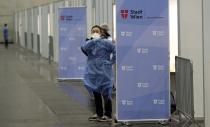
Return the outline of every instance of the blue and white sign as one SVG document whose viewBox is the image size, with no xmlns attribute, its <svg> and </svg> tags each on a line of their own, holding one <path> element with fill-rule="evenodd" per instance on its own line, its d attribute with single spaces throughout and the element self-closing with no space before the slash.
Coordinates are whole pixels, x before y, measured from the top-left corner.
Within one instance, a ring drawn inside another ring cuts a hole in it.
<svg viewBox="0 0 210 127">
<path fill-rule="evenodd" d="M 81 79 L 83 76 L 85 68 L 86 60 L 85 56 L 82 53 L 80 47 L 84 44 L 86 37 L 86 28 L 87 30 L 86 23 L 86 8 L 84 7 L 77 7 L 73 8 L 59 8 L 59 59 L 59 67 L 58 71 L 59 79 Z"/>
<path fill-rule="evenodd" d="M 164 120 L 170 118 L 169 85 L 169 31 L 168 8 L 168 0 L 116 0 L 117 26 L 117 95 L 117 119 L 120 121 L 143 121 Z"/>
</svg>

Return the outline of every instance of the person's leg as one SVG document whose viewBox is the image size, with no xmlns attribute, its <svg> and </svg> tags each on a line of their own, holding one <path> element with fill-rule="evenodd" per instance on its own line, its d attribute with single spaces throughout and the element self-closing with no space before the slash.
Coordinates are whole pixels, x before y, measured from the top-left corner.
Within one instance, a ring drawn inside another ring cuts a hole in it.
<svg viewBox="0 0 210 127">
<path fill-rule="evenodd" d="M 96 110 L 96 114 L 100 117 L 104 116 L 103 115 L 103 110 L 102 97 L 100 93 L 94 92 L 93 91 L 95 102 Z"/>
<path fill-rule="evenodd" d="M 5 43 L 5 47 L 8 48 L 8 40 L 6 38 Z"/>
<path fill-rule="evenodd" d="M 5 43 L 7 43 L 6 40 L 7 39 L 4 39 L 4 43 L 5 47 L 5 49 L 7 44 Z"/>
<path fill-rule="evenodd" d="M 104 116 L 99 119 L 98 121 L 101 122 L 111 122 L 112 120 L 112 102 L 111 97 L 104 95 L 106 96 L 103 96 L 104 101 L 104 105 L 105 111 Z"/>
<path fill-rule="evenodd" d="M 110 118 L 112 118 L 112 100 L 109 96 L 105 95 L 104 97 L 103 95 L 104 101 L 105 114 L 104 115 Z"/>
<path fill-rule="evenodd" d="M 96 92 L 93 92 L 95 105 L 95 112 L 97 113 L 87 119 L 90 121 L 96 121 L 102 118 L 103 116 L 103 111 L 102 98 L 101 94 Z"/>
</svg>

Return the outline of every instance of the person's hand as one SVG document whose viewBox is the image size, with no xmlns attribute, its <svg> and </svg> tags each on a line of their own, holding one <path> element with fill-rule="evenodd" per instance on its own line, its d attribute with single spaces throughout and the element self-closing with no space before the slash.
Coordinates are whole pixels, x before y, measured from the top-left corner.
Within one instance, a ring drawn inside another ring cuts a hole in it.
<svg viewBox="0 0 210 127">
<path fill-rule="evenodd" d="M 115 44 L 116 42 L 117 41 L 113 39 L 112 42 L 113 43 Z"/>
</svg>

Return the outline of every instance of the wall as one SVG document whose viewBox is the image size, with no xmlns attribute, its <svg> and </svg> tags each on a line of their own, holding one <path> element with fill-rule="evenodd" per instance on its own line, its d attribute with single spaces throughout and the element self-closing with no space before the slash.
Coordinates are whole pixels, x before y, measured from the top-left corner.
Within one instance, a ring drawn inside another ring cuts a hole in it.
<svg viewBox="0 0 210 127">
<path fill-rule="evenodd" d="M 113 10 L 114 0 L 92 0 L 93 2 L 93 13 L 95 14 L 93 20 L 94 20 L 94 24 L 100 25 L 104 23 L 108 24 L 110 30 L 110 34 L 113 36 L 112 32 L 113 30 Z"/>
<path fill-rule="evenodd" d="M 15 6 L 15 3 L 13 1 L 15 0 L 7 0 L 7 2 L 1 0 L 0 3 L 0 20 L 1 18 L 0 23 L 0 42 L 3 42 L 2 29 L 3 25 L 6 23 L 8 24 L 9 32 L 9 41 L 12 41 L 13 39 L 13 34 L 14 30 L 13 28 L 14 26 L 13 21 L 14 17 L 13 19 L 13 13 L 15 9 L 14 10 Z"/>
<path fill-rule="evenodd" d="M 43 4 L 50 3 L 48 2 L 59 1 L 57 0 L 0 0 L 0 28 L 2 29 L 3 24 L 7 23 L 9 27 L 9 41 L 13 41 L 15 40 L 14 37 L 15 36 L 14 33 L 15 22 L 13 21 L 15 20 L 14 17 L 14 13 L 17 11 L 23 10 L 24 9 L 29 8 Z M 3 40 L 2 36 L 2 32 L 0 32 L 0 42 L 4 41 Z M 62 0 L 58 0 L 60 1 Z"/>
<path fill-rule="evenodd" d="M 33 8 L 31 7 L 37 6 L 42 4 L 46 4 L 54 1 L 63 1 L 61 0 L 11 0 L 16 3 L 16 11 L 20 11 L 20 10 L 28 8 Z"/>
<path fill-rule="evenodd" d="M 210 87 L 210 56 L 210 49 L 209 51 L 210 43 L 210 16 L 209 14 L 210 10 L 209 5 L 210 7 L 210 1 L 208 0 L 203 0 L 203 23 L 204 39 L 204 47 L 203 45 L 204 51 L 204 85 L 205 105 L 205 127 L 210 127 L 210 91 L 209 93 Z"/>
<path fill-rule="evenodd" d="M 179 0 L 178 6 L 179 14 L 179 55 L 182 57 L 188 58 L 192 60 L 193 64 L 194 80 L 193 82 L 194 86 L 194 101 L 195 113 L 195 117 L 199 117 L 203 118 L 204 116 L 204 112 L 203 85 L 203 46 L 202 41 L 203 43 L 202 32 L 202 0 Z"/>
</svg>

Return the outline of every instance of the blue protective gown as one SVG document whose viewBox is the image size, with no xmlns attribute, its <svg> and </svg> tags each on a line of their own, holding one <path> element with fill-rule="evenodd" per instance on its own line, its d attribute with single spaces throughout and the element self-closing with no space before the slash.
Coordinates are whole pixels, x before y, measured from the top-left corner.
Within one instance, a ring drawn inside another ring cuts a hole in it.
<svg viewBox="0 0 210 127">
<path fill-rule="evenodd" d="M 3 29 L 3 36 L 5 41 L 8 40 L 8 29 L 9 28 L 5 27 Z"/>
<path fill-rule="evenodd" d="M 112 66 L 115 62 L 116 56 L 116 52 L 115 47 L 109 40 L 100 38 L 101 39 L 98 39 L 88 40 L 81 48 L 83 52 L 87 57 L 87 63 L 85 72 L 84 77 L 84 84 L 90 93 L 95 92 L 101 93 L 102 95 L 111 97 L 112 88 L 113 80 L 113 75 Z"/>
</svg>

